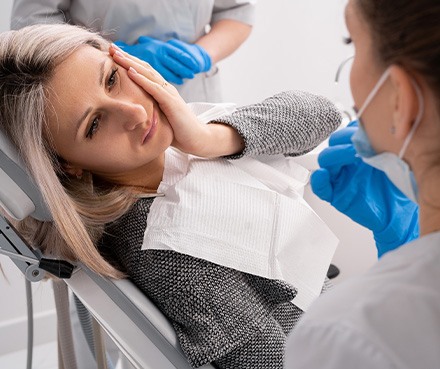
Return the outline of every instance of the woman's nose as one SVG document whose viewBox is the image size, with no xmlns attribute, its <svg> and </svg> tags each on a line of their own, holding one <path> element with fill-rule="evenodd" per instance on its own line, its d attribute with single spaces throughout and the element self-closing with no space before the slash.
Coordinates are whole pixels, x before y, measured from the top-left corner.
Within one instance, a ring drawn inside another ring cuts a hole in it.
<svg viewBox="0 0 440 369">
<path fill-rule="evenodd" d="M 138 126 L 146 123 L 148 119 L 147 113 L 144 107 L 140 104 L 129 102 L 121 102 L 116 108 L 118 112 L 117 115 L 118 119 L 126 130 L 135 130 Z"/>
</svg>

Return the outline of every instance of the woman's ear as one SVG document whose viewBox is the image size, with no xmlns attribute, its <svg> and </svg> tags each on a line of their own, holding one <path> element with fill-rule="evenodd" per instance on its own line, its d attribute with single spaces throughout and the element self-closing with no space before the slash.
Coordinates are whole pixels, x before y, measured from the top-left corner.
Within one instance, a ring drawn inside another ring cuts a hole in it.
<svg viewBox="0 0 440 369">
<path fill-rule="evenodd" d="M 60 165 L 62 165 L 62 169 L 68 174 L 72 176 L 74 176 L 78 179 L 81 179 L 83 175 L 83 170 L 80 168 L 74 166 L 66 162 L 64 162 Z"/>
<path fill-rule="evenodd" d="M 417 94 L 415 89 L 413 77 L 405 70 L 399 66 L 394 65 L 390 67 L 390 79 L 393 91 L 392 95 L 393 113 L 393 118 L 392 127 L 393 133 L 397 139 L 404 140 L 409 133 L 419 110 Z"/>
</svg>

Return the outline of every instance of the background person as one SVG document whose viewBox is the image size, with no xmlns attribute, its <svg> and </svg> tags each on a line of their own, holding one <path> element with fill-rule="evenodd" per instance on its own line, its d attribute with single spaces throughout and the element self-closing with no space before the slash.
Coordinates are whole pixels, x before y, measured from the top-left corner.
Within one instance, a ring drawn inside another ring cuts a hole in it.
<svg viewBox="0 0 440 369">
<path fill-rule="evenodd" d="M 147 62 L 160 72 L 167 81 L 176 85 L 180 94 L 187 102 L 196 101 L 218 102 L 222 100 L 220 82 L 216 63 L 225 58 L 239 48 L 249 35 L 254 21 L 255 1 L 223 0 L 191 0 L 183 2 L 178 0 L 149 1 L 141 0 L 120 1 L 116 0 L 75 0 L 71 1 L 57 0 L 34 1 L 30 0 L 14 0 L 11 18 L 11 29 L 18 29 L 27 25 L 42 23 L 59 23 L 64 22 L 84 26 L 102 33 L 126 51 Z"/>
<path fill-rule="evenodd" d="M 420 238 L 385 254 L 370 271 L 339 285 L 316 301 L 289 337 L 286 350 L 286 368 L 437 368 L 440 362 L 440 354 L 437 348 L 440 338 L 440 291 L 438 287 L 440 276 L 440 200 L 438 193 L 440 178 L 439 162 L 440 156 L 440 78 L 439 61 L 440 26 L 437 20 L 440 15 L 440 5 L 437 1 L 425 0 L 414 2 L 400 1 L 350 0 L 346 8 L 346 21 L 355 49 L 355 55 L 350 80 L 353 98 L 358 110 L 359 125 L 351 139 L 359 156 L 368 164 L 383 171 L 400 191 L 418 204 L 418 210 L 410 207 L 406 224 L 409 230 L 413 229 L 413 214 L 418 213 Z M 360 182 L 354 177 L 340 176 L 329 167 L 325 167 L 330 177 L 321 185 L 332 193 L 330 201 L 344 192 L 342 183 Z M 406 241 L 406 230 L 401 228 L 402 242 Z M 392 201 L 400 195 L 395 194 L 389 197 Z M 350 202 L 343 212 L 350 212 Z"/>
</svg>

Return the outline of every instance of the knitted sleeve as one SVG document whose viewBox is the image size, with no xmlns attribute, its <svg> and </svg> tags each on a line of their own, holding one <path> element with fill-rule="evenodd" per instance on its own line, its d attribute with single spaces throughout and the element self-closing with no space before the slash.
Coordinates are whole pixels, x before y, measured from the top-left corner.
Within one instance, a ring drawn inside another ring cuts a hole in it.
<svg viewBox="0 0 440 369">
<path fill-rule="evenodd" d="M 245 149 L 239 154 L 226 157 L 230 159 L 237 159 L 243 156 L 286 154 L 296 156 L 309 152 L 330 135 L 341 123 L 341 115 L 334 105 L 324 97 L 301 91 L 287 91 L 275 95 L 259 103 L 238 108 L 234 113 L 216 119 L 211 123 L 223 123 L 234 127 L 242 137 L 245 143 Z"/>
</svg>

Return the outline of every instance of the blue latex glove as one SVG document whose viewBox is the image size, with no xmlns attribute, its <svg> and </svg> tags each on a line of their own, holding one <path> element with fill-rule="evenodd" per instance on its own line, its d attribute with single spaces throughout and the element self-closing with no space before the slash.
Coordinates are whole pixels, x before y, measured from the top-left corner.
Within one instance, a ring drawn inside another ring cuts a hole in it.
<svg viewBox="0 0 440 369">
<path fill-rule="evenodd" d="M 406 197 L 388 178 L 385 173 L 365 163 L 357 155 L 350 138 L 357 131 L 357 125 L 353 122 L 348 127 L 335 132 L 330 136 L 329 147 L 323 150 L 318 157 L 318 161 L 321 168 L 315 171 L 311 177 L 311 184 L 313 192 L 322 199 L 331 203 L 335 208 L 363 226 L 373 231 L 379 257 L 388 252 L 418 237 L 419 233 L 418 220 L 418 206 Z"/>
<path fill-rule="evenodd" d="M 170 44 L 147 36 L 140 36 L 137 44 L 129 45 L 121 41 L 116 41 L 115 44 L 128 53 L 136 57 L 149 63 L 155 69 L 169 82 L 177 84 L 183 84 L 183 78 L 192 79 L 197 72 L 199 71 L 200 67 L 197 61 L 185 51 Z"/>
<path fill-rule="evenodd" d="M 170 39 L 167 43 L 179 49 L 192 56 L 199 66 L 199 70 L 194 73 L 206 72 L 210 70 L 212 63 L 211 58 L 204 48 L 196 44 L 189 44 L 179 40 L 175 39 Z"/>
</svg>

